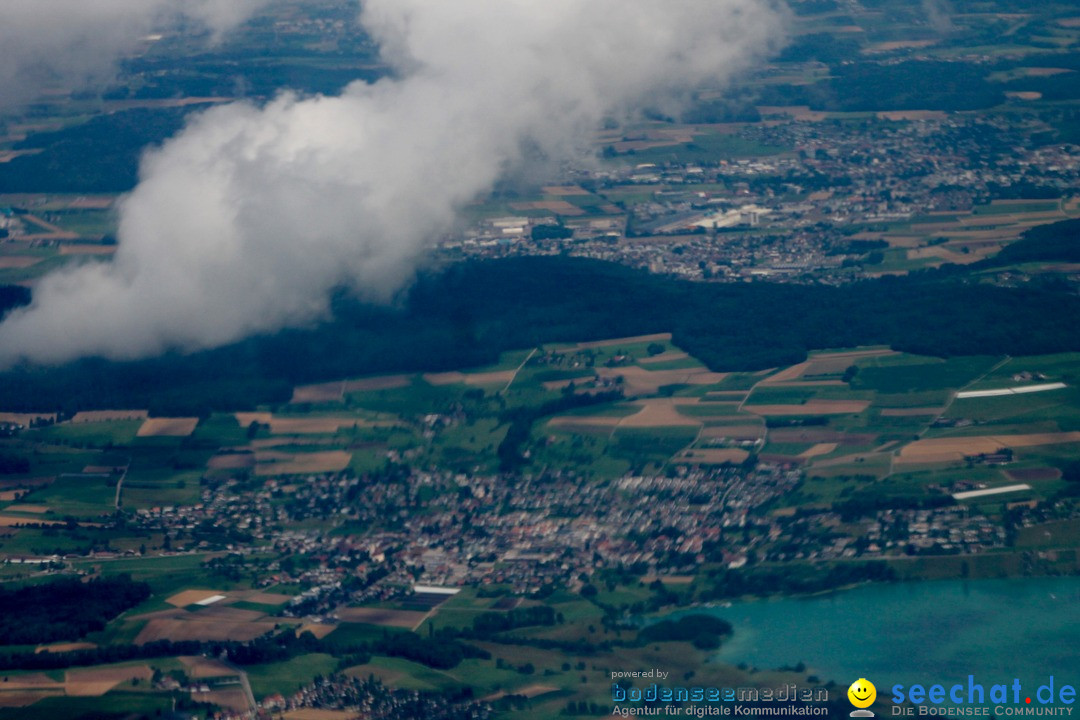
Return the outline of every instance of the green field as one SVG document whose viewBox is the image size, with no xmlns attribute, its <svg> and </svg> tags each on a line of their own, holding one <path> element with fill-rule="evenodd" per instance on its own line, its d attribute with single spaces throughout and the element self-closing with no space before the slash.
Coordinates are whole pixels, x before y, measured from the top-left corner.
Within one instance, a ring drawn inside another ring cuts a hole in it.
<svg viewBox="0 0 1080 720">
<path fill-rule="evenodd" d="M 276 693 L 288 695 L 308 684 L 317 676 L 329 676 L 337 666 L 337 660 L 328 654 L 316 653 L 298 656 L 286 662 L 246 666 L 244 669 L 248 676 L 252 691 L 257 700 Z"/>
<path fill-rule="evenodd" d="M 0 708 L 0 720 L 40 720 L 44 718 L 107 717 L 125 716 L 130 713 L 142 716 L 156 716 L 169 711 L 172 705 L 171 699 L 168 695 L 123 691 L 113 691 L 99 697 L 48 697 L 24 708 Z"/>
<path fill-rule="evenodd" d="M 918 364 L 874 365 L 864 366 L 860 363 L 860 368 L 852 384 L 854 388 L 863 388 L 885 393 L 903 393 L 929 391 L 964 387 L 992 369 L 1001 358 L 970 357 L 939 360 L 926 358 L 924 362 Z"/>
</svg>

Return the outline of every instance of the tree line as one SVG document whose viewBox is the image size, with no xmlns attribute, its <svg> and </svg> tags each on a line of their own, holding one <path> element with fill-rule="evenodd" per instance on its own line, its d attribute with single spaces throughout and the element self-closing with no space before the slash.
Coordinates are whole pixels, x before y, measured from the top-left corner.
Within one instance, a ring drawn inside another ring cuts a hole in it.
<svg viewBox="0 0 1080 720">
<path fill-rule="evenodd" d="M 59 411 L 142 406 L 159 415 L 201 415 L 287 402 L 293 385 L 388 372 L 441 371 L 495 363 L 500 352 L 562 341 L 579 341 L 671 331 L 675 343 L 717 371 L 749 371 L 802 362 L 810 349 L 878 344 L 898 350 L 941 357 L 996 354 L 1029 355 L 1080 350 L 1073 318 L 1080 316 L 1080 297 L 1053 287 L 1004 288 L 970 282 L 965 270 L 932 271 L 865 281 L 839 287 L 758 282 L 731 284 L 697 283 L 663 277 L 601 261 L 558 257 L 524 257 L 460 263 L 419 277 L 402 307 L 369 306 L 342 295 L 333 301 L 333 319 L 310 329 L 291 329 L 252 338 L 221 348 L 188 354 L 174 352 L 142 361 L 114 362 L 91 357 L 56 367 L 24 365 L 0 374 L 0 394 L 8 411 Z"/>
<path fill-rule="evenodd" d="M 88 582 L 77 579 L 66 579 L 13 589 L 0 588 L 0 643 L 10 645 L 26 645 L 78 639 L 90 632 L 102 630 L 112 618 L 146 600 L 151 595 L 148 583 L 133 581 L 129 575 L 123 574 L 112 577 L 93 579 Z"/>
</svg>

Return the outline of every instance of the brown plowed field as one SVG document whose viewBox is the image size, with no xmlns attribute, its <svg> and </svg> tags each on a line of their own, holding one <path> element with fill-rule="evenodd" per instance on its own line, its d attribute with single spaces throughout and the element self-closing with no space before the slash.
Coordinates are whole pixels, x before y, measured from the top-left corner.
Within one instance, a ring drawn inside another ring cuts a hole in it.
<svg viewBox="0 0 1080 720">
<path fill-rule="evenodd" d="M 366 608 L 346 607 L 337 610 L 336 614 L 340 621 L 363 623 L 411 629 L 418 626 L 427 616 L 425 612 L 397 610 L 378 608 Z"/>
</svg>

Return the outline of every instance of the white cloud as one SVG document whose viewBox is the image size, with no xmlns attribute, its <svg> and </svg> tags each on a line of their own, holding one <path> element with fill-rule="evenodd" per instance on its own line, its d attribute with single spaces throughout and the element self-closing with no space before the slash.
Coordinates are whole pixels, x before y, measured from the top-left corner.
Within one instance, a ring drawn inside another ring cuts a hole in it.
<svg viewBox="0 0 1080 720">
<path fill-rule="evenodd" d="M 33 305 L 12 314 L 0 327 L 0 359 L 9 363 L 21 357 L 52 363 L 87 354 L 129 359 L 174 347 L 193 349 L 219 345 L 256 332 L 309 322 L 325 314 L 329 289 L 345 284 L 368 298 L 386 298 L 409 280 L 421 252 L 454 221 L 457 210 L 489 189 L 506 170 L 520 164 L 526 145 L 556 159 L 572 156 L 602 119 L 704 84 L 717 85 L 774 48 L 782 33 L 782 13 L 764 0 L 368 0 L 361 19 L 399 71 L 395 79 L 349 85 L 340 97 L 299 98 L 287 93 L 261 108 L 241 103 L 212 109 L 194 119 L 181 134 L 144 158 L 139 186 L 122 202 L 119 247 L 113 264 L 88 266 L 48 276 L 35 287 Z"/>
<path fill-rule="evenodd" d="M 0 44 L 3 60 L 0 64 L 0 108 L 32 100 L 43 86 L 57 86 L 70 90 L 96 86 L 112 78 L 117 60 L 136 50 L 147 35 L 155 31 L 166 30 L 182 19 L 193 20 L 205 26 L 216 37 L 237 25 L 269 0 L 3 0 L 0 4 Z"/>
</svg>

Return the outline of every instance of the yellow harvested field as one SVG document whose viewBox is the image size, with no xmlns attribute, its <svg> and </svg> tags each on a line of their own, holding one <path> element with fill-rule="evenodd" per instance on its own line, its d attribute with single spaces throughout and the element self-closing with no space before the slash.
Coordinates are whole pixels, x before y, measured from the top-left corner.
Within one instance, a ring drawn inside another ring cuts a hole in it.
<svg viewBox="0 0 1080 720">
<path fill-rule="evenodd" d="M 694 449 L 678 456 L 677 461 L 701 464 L 723 464 L 727 463 L 738 464 L 744 462 L 749 456 L 749 452 L 735 448 L 727 448 L 723 449 Z"/>
<path fill-rule="evenodd" d="M 1068 28 L 1080 28 L 1080 17 L 1073 17 L 1067 18 L 1060 19 L 1056 21 L 1058 25 Z"/>
<path fill-rule="evenodd" d="M 137 437 L 188 437 L 195 431 L 199 421 L 199 417 L 177 417 L 175 418 L 148 418 L 140 427 L 137 433 Z"/>
<path fill-rule="evenodd" d="M 85 411 L 77 413 L 70 421 L 75 424 L 83 423 L 102 422 L 122 420 L 146 420 L 148 417 L 148 410 L 100 410 L 98 411 Z"/>
<path fill-rule="evenodd" d="M 60 653 L 97 648 L 97 644 L 86 642 L 74 642 L 72 643 L 62 643 L 40 646 L 35 649 L 35 653 L 41 653 L 45 652 L 52 653 Z"/>
<path fill-rule="evenodd" d="M 0 502 L 10 502 L 16 500 L 20 495 L 19 491 L 10 490 L 8 491 L 0 491 Z"/>
<path fill-rule="evenodd" d="M 395 610 L 379 608 L 341 607 L 336 612 L 338 619 L 344 622 L 350 622 L 363 623 L 410 629 L 417 627 L 426 619 L 428 613 L 416 611 Z"/>
<path fill-rule="evenodd" d="M 918 407 L 916 408 L 886 408 L 881 410 L 881 416 L 886 417 L 906 417 L 929 416 L 936 416 L 944 412 L 945 408 L 929 407 Z"/>
<path fill-rule="evenodd" d="M 618 428 L 641 428 L 683 426 L 697 427 L 703 424 L 701 420 L 682 415 L 677 409 L 678 405 L 697 404 L 696 399 L 682 398 L 665 398 L 661 399 L 651 399 L 633 404 L 641 408 L 636 414 L 619 419 Z"/>
<path fill-rule="evenodd" d="M 297 628 L 296 633 L 298 637 L 305 632 L 311 632 L 316 638 L 321 639 L 325 637 L 335 630 L 338 626 L 329 624 L 319 623 L 307 623 Z"/>
<path fill-rule="evenodd" d="M 46 505 L 28 504 L 17 504 L 6 507 L 5 510 L 13 512 L 17 512 L 37 514 L 42 514 L 47 512 L 51 509 Z"/>
<path fill-rule="evenodd" d="M 804 458 L 811 458 L 829 454 L 836 450 L 838 443 L 820 443 L 807 450 L 799 454 L 799 457 Z"/>
<path fill-rule="evenodd" d="M 357 712 L 341 710 L 331 710 L 308 708 L 303 709 L 298 709 L 285 712 L 283 716 L 287 720 L 354 720 L 358 717 Z"/>
<path fill-rule="evenodd" d="M 1042 93 L 1034 91 L 1009 91 L 1004 93 L 1007 98 L 1016 99 L 1030 101 L 1038 100 L 1042 98 Z"/>
<path fill-rule="evenodd" d="M 27 256 L 9 255 L 7 256 L 0 256 L 0 269 L 21 269 L 33 266 L 42 260 L 42 257 L 32 256 Z"/>
<path fill-rule="evenodd" d="M 352 457 L 351 453 L 343 451 L 327 451 L 323 452 L 302 453 L 260 452 L 256 454 L 257 463 L 256 474 L 260 476 L 290 474 L 313 474 L 329 472 L 339 472 L 347 467 L 351 461 Z"/>
<path fill-rule="evenodd" d="M 1005 448 L 1012 449 L 1045 445 L 1080 443 L 1080 431 L 1069 432 L 1033 434 L 999 435 L 924 439 L 913 442 L 901 449 L 896 462 L 908 464 L 962 461 L 965 456 L 994 453 Z"/>
<path fill-rule="evenodd" d="M 136 679 L 143 681 L 152 680 L 153 672 L 148 665 L 135 665 L 137 666 L 79 669 L 67 671 L 65 685 L 67 696 L 82 696 L 86 697 L 103 695 L 117 685 Z"/>
<path fill-rule="evenodd" d="M 222 595 L 227 595 L 225 591 L 211 590 L 191 589 L 180 592 L 166 599 L 167 603 L 176 607 L 181 608 L 198 603 L 212 597 Z"/>
<path fill-rule="evenodd" d="M 804 404 L 780 405 L 743 405 L 744 411 L 763 416 L 808 415 L 855 414 L 863 412 L 870 405 L 870 401 L 828 400 L 810 400 Z"/>
</svg>

